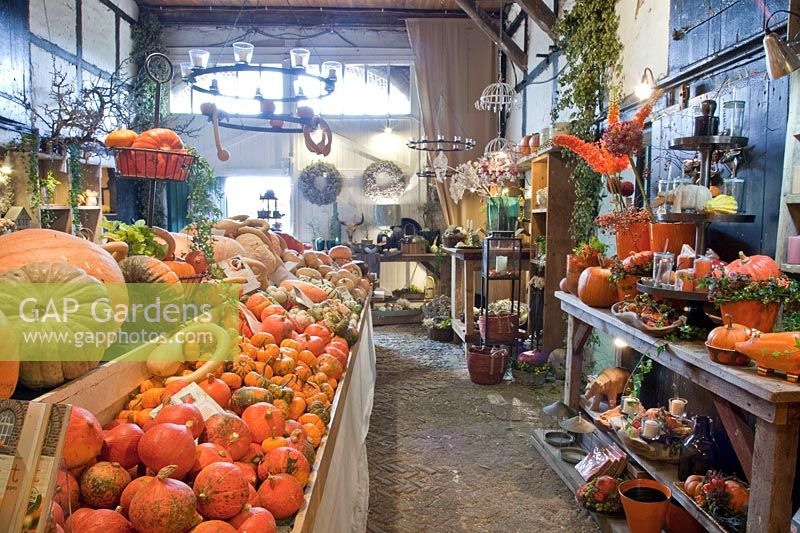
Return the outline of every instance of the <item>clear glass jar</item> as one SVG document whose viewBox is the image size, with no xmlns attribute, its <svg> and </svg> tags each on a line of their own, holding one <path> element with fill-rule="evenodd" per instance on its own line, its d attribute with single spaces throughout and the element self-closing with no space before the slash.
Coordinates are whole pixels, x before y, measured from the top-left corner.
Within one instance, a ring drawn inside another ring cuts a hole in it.
<svg viewBox="0 0 800 533">
<path fill-rule="evenodd" d="M 672 279 L 672 272 L 674 264 L 674 254 L 667 252 L 655 252 L 653 258 L 653 282 L 655 287 L 670 288 L 673 286 Z"/>
</svg>

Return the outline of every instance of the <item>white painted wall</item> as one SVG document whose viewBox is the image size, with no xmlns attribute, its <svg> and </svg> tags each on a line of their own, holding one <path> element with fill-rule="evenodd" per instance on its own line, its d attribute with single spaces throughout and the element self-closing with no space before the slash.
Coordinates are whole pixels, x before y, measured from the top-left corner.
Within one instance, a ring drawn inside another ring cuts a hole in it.
<svg viewBox="0 0 800 533">
<path fill-rule="evenodd" d="M 98 0 L 81 0 L 81 17 L 82 35 L 77 35 L 76 0 L 30 0 L 29 11 L 29 24 L 31 33 L 70 54 L 77 54 L 79 39 L 82 47 L 82 59 L 86 64 L 96 67 L 106 73 L 114 73 L 116 66 L 115 12 Z M 85 69 L 78 73 L 76 64 L 31 42 L 30 47 L 31 65 L 29 79 L 30 99 L 34 106 L 41 107 L 51 102 L 52 75 L 54 68 L 67 73 L 70 80 L 88 80 L 92 78 L 91 72 Z M 129 57 L 131 47 L 131 25 L 123 19 L 120 23 L 120 61 Z M 138 18 L 138 7 L 134 0 L 116 0 L 115 5 L 134 19 Z M 33 124 L 41 129 L 43 124 Z"/>
<path fill-rule="evenodd" d="M 622 86 L 625 95 L 633 93 L 635 86 L 639 83 L 645 67 L 650 67 L 656 79 L 666 76 L 668 61 L 669 21 L 670 4 L 669 0 L 617 0 L 616 10 L 620 18 L 619 36 L 624 48 L 622 56 Z M 549 82 L 527 86 L 525 92 L 527 103 L 526 110 L 520 109 L 513 113 L 509 120 L 509 137 L 516 141 L 527 133 L 537 132 L 551 125 L 551 117 L 554 83 Z M 552 40 L 534 24 L 529 23 L 530 35 L 528 46 L 528 71 L 538 65 L 541 59 L 535 55 L 547 53 Z M 564 65 L 563 57 L 557 64 L 553 65 L 535 81 L 544 81 L 554 76 Z M 571 9 L 571 2 L 566 2 L 562 9 Z M 523 115 L 526 119 L 525 130 L 523 132 Z M 545 3 L 552 7 L 552 0 L 545 0 Z M 567 120 L 567 116 L 561 116 L 558 120 Z M 521 72 L 515 69 L 518 76 L 522 76 Z M 517 44 L 522 44 L 517 36 Z"/>
</svg>

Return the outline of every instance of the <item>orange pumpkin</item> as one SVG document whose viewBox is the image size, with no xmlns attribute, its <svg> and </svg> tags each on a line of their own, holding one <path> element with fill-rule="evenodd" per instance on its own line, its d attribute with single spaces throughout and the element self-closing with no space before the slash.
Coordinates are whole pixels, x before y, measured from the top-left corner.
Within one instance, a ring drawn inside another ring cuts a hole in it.
<svg viewBox="0 0 800 533">
<path fill-rule="evenodd" d="M 260 479 L 265 480 L 272 475 L 284 473 L 290 475 L 299 481 L 303 487 L 307 484 L 310 474 L 310 466 L 306 458 L 300 451 L 290 447 L 280 447 L 271 450 L 265 454 L 263 461 L 259 464 L 258 473 Z"/>
<path fill-rule="evenodd" d="M 0 400 L 10 398 L 14 392 L 19 378 L 20 362 L 18 358 L 18 347 L 14 330 L 4 315 L 0 311 L 0 338 L 3 339 L 2 346 L 4 360 L 0 362 Z"/>
<path fill-rule="evenodd" d="M 324 354 L 318 357 L 316 369 L 320 372 L 324 373 L 327 377 L 331 377 L 337 380 L 341 378 L 343 372 L 343 368 L 339 360 L 332 355 Z"/>
<path fill-rule="evenodd" d="M 296 420 L 305 413 L 306 407 L 306 402 L 303 398 L 296 394 L 289 403 L 288 418 Z"/>
<path fill-rule="evenodd" d="M 263 309 L 261 314 L 259 315 L 262 321 L 263 322 L 266 317 L 273 315 L 284 316 L 286 315 L 286 311 L 281 305 L 275 304 L 270 304 Z"/>
<path fill-rule="evenodd" d="M 137 137 L 137 133 L 131 130 L 120 128 L 109 133 L 105 139 L 104 143 L 107 148 L 128 148 L 132 146 Z"/>
<path fill-rule="evenodd" d="M 154 128 L 140 133 L 132 144 L 132 148 L 137 148 L 164 151 L 175 151 L 182 150 L 184 146 L 179 136 L 173 130 L 166 128 Z"/>
<path fill-rule="evenodd" d="M 275 344 L 275 340 L 273 336 L 268 333 L 263 332 L 255 334 L 250 340 L 250 343 L 257 348 L 264 348 L 266 345 Z"/>
<path fill-rule="evenodd" d="M 291 321 L 282 316 L 276 315 L 269 315 L 262 320 L 262 331 L 269 333 L 275 338 L 276 342 L 279 342 L 290 335 L 293 328 Z"/>
<path fill-rule="evenodd" d="M 292 339 L 284 339 L 280 344 L 280 348 L 292 348 L 298 352 L 304 349 L 302 344 L 296 340 Z"/>
<path fill-rule="evenodd" d="M 323 434 L 320 430 L 318 426 L 312 423 L 305 423 L 303 427 L 304 432 L 309 443 L 316 449 L 320 445 Z"/>
<path fill-rule="evenodd" d="M 235 358 L 232 364 L 232 372 L 243 378 L 249 373 L 255 371 L 255 363 L 252 358 L 247 355 L 241 354 Z"/>
<path fill-rule="evenodd" d="M 766 279 L 772 277 L 780 277 L 782 273 L 775 260 L 768 256 L 761 255 L 747 256 L 741 251 L 739 253 L 739 259 L 735 260 L 725 267 L 726 273 L 731 274 L 747 275 L 751 277 L 755 280 Z"/>
<path fill-rule="evenodd" d="M 273 435 L 282 432 L 285 424 L 285 419 L 282 413 L 272 404 L 265 402 L 260 402 L 247 407 L 242 414 L 242 419 L 247 425 L 251 432 L 252 438 L 255 442 L 260 442 Z"/>
<path fill-rule="evenodd" d="M 617 300 L 617 293 L 614 285 L 611 279 L 611 273 L 610 269 L 599 267 L 589 267 L 584 270 L 579 279 L 578 284 L 578 296 L 581 301 L 587 305 L 594 307 L 605 308 L 611 307 Z"/>
<path fill-rule="evenodd" d="M 249 296 L 245 304 L 248 310 L 250 310 L 255 316 L 260 317 L 265 308 L 273 303 L 264 293 L 257 292 Z M 251 340 L 255 346 L 257 342 Z"/>
<path fill-rule="evenodd" d="M 704 481 L 704 476 L 700 475 L 691 475 L 685 480 L 684 485 L 684 489 L 687 494 L 692 497 L 696 496 L 701 493 L 702 486 Z"/>
<path fill-rule="evenodd" d="M 712 347 L 727 350 L 733 350 L 737 342 L 743 342 L 749 339 L 751 333 L 748 327 L 739 324 L 735 324 L 731 315 L 724 315 L 725 325 L 713 329 L 708 335 L 706 343 Z"/>
<path fill-rule="evenodd" d="M 276 375 L 280 376 L 284 376 L 293 372 L 296 366 L 295 360 L 285 354 L 281 353 L 271 364 L 272 369 Z"/>
</svg>

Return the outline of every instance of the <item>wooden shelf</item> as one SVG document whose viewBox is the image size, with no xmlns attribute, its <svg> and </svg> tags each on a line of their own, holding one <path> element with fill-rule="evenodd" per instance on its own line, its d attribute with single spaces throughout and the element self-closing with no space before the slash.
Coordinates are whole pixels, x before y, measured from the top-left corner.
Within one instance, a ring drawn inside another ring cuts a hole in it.
<svg viewBox="0 0 800 533">
<path fill-rule="evenodd" d="M 796 274 L 800 274 L 800 265 L 783 263 L 782 265 L 781 263 L 781 270 L 784 272 Z"/>
<path fill-rule="evenodd" d="M 536 152 L 518 159 L 516 166 L 518 171 L 523 172 L 530 170 L 533 163 L 538 161 L 551 152 L 558 149 L 558 148 L 552 145 L 546 145 L 540 147 Z"/>
<path fill-rule="evenodd" d="M 786 204 L 791 205 L 795 205 L 800 204 L 800 194 L 788 194 L 784 195 L 784 200 Z"/>
<path fill-rule="evenodd" d="M 531 210 L 531 213 L 534 214 L 547 214 L 547 209 L 546 207 L 544 208 L 535 208 Z"/>
<path fill-rule="evenodd" d="M 609 444 L 614 444 L 621 448 L 635 464 L 655 480 L 670 488 L 673 498 L 702 525 L 710 532 L 726 533 L 715 522 L 709 519 L 707 515 L 699 510 L 688 495 L 683 492 L 673 484 L 679 480 L 677 474 L 677 465 L 645 459 L 629 449 L 624 444 L 614 432 L 597 430 L 593 435 Z M 584 407 L 581 409 L 587 417 L 595 421 L 600 413 L 596 413 Z"/>
<path fill-rule="evenodd" d="M 579 475 L 574 466 L 561 460 L 558 454 L 558 448 L 548 445 L 544 439 L 544 433 L 548 430 L 538 429 L 533 431 L 533 437 L 532 441 L 534 446 L 542 457 L 552 470 L 556 472 L 569 489 L 574 493 L 584 482 L 583 478 Z M 591 515 L 605 533 L 625 533 L 629 531 L 624 517 L 612 517 L 597 513 L 590 512 Z"/>
</svg>

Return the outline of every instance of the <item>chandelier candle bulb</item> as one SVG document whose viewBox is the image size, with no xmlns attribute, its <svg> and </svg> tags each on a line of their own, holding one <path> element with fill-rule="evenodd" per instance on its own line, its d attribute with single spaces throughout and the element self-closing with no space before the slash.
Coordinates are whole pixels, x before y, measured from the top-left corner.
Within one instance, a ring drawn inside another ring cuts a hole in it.
<svg viewBox="0 0 800 533">
<path fill-rule="evenodd" d="M 192 70 L 192 63 L 190 62 L 180 62 L 179 66 L 180 66 L 181 77 L 185 79 L 186 78 L 191 74 Z"/>
<path fill-rule="evenodd" d="M 306 69 L 308 65 L 310 54 L 309 50 L 301 48 L 295 48 L 290 51 L 291 66 L 294 68 Z"/>
<path fill-rule="evenodd" d="M 687 404 L 687 400 L 682 398 L 677 397 L 669 399 L 669 411 L 672 416 L 679 417 L 683 417 L 685 414 L 685 409 Z"/>
<path fill-rule="evenodd" d="M 237 63 L 243 63 L 250 64 L 253 54 L 254 47 L 252 44 L 244 42 L 237 42 L 232 44 L 233 48 L 234 58 Z"/>
<path fill-rule="evenodd" d="M 800 236 L 788 236 L 786 262 L 790 264 L 800 264 Z"/>
<path fill-rule="evenodd" d="M 645 420 L 642 426 L 642 437 L 650 439 L 655 439 L 659 437 L 659 423 L 654 420 Z"/>
<path fill-rule="evenodd" d="M 193 49 L 189 50 L 189 54 L 191 65 L 196 68 L 206 68 L 208 64 L 209 52 L 205 50 L 199 49 Z"/>
</svg>

